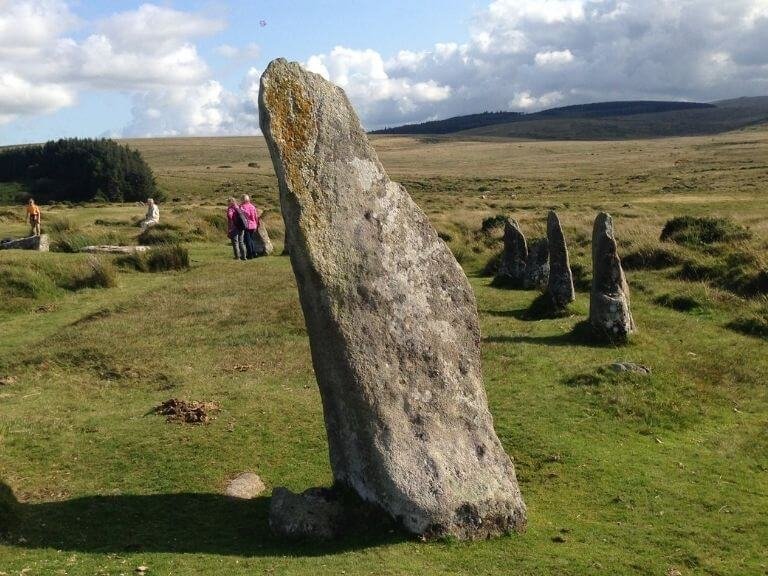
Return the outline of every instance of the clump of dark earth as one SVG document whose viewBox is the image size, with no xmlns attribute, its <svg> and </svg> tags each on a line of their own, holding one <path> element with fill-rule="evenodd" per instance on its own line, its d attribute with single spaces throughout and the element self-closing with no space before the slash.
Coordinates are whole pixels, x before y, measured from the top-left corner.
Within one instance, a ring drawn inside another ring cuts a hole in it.
<svg viewBox="0 0 768 576">
<path fill-rule="evenodd" d="M 212 420 L 214 414 L 220 411 L 220 405 L 215 402 L 209 402 L 189 401 L 173 398 L 165 401 L 155 408 L 154 412 L 159 415 L 165 415 L 168 422 L 176 422 L 192 424 L 205 424 Z"/>
</svg>

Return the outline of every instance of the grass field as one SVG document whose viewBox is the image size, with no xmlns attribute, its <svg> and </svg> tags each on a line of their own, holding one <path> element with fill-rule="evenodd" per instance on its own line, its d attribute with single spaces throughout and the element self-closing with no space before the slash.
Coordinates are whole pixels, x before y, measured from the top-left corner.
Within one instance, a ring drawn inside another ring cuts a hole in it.
<svg viewBox="0 0 768 576">
<path fill-rule="evenodd" d="M 190 270 L 145 274 L 116 266 L 116 287 L 75 289 L 69 278 L 88 266 L 86 254 L 0 252 L 0 493 L 15 509 L 16 520 L 0 526 L 0 574 L 130 574 L 142 564 L 153 574 L 556 574 L 739 575 L 768 574 L 768 341 L 758 330 L 768 319 L 766 295 L 745 293 L 739 279 L 723 273 L 685 281 L 685 269 L 734 260 L 743 276 L 765 270 L 768 241 L 768 128 L 754 129 L 710 137 L 611 142 L 468 141 L 377 137 L 373 141 L 392 178 L 404 182 L 463 264 L 476 293 L 483 332 L 483 371 L 497 433 L 515 462 L 530 518 L 527 533 L 483 542 L 418 542 L 386 525 L 372 527 L 344 541 L 326 545 L 285 543 L 271 536 L 267 527 L 268 495 L 237 503 L 222 495 L 227 481 L 242 470 L 255 470 L 269 487 L 284 485 L 296 491 L 331 481 L 320 403 L 289 259 L 278 255 L 246 263 L 233 261 L 220 225 L 226 196 L 248 192 L 262 205 L 279 255 L 283 236 L 275 179 L 263 140 L 256 138 L 141 140 L 128 142 L 143 151 L 170 200 L 162 205 L 161 221 L 190 249 Z M 501 245 L 498 235 L 480 234 L 482 220 L 501 213 L 515 216 L 530 239 L 543 233 L 547 208 L 558 208 L 582 288 L 570 316 L 538 321 L 527 312 L 537 293 L 496 289 L 480 271 Z M 639 335 L 622 348 L 584 343 L 576 327 L 587 314 L 591 221 L 600 209 L 613 213 L 622 255 L 635 257 L 628 274 Z M 61 247 L 94 239 L 135 243 L 142 206 L 48 206 L 43 221 Z M 682 215 L 727 217 L 750 230 L 750 238 L 704 246 L 659 242 L 660 231 L 668 219 Z M 168 424 L 151 409 L 170 397 L 218 401 L 222 410 L 209 425 Z M 24 234 L 18 207 L 0 206 L 0 237 Z M 600 369 L 619 359 L 650 365 L 650 377 L 611 374 Z M 675 260 L 658 264 L 654 256 L 664 252 Z"/>
</svg>

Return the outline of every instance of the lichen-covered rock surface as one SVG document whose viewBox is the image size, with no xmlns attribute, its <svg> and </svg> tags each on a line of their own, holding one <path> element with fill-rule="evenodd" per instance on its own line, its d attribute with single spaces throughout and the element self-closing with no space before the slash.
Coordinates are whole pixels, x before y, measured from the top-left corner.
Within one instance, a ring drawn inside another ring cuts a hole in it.
<svg viewBox="0 0 768 576">
<path fill-rule="evenodd" d="M 611 339 L 620 341 L 625 339 L 636 330 L 630 307 L 629 289 L 618 253 L 611 215 L 604 212 L 597 215 L 594 224 L 592 242 L 593 275 L 590 302 L 589 320 L 596 332 Z"/>
<path fill-rule="evenodd" d="M 528 249 L 526 240 L 516 220 L 508 218 L 504 226 L 503 249 L 499 264 L 499 268 L 493 282 L 496 286 L 506 286 L 514 288 L 523 288 L 528 257 Z"/>
<path fill-rule="evenodd" d="M 567 246 L 560 222 L 556 212 L 549 211 L 547 221 L 547 235 L 549 251 L 549 275 L 547 287 L 547 292 L 555 309 L 562 310 L 575 300 L 575 293 Z"/>
<path fill-rule="evenodd" d="M 273 60 L 261 78 L 260 119 L 278 178 L 288 246 L 309 334 L 313 363 L 322 398 L 334 481 L 355 491 L 363 499 L 380 506 L 412 532 L 426 537 L 451 536 L 464 539 L 481 538 L 524 528 L 526 516 L 513 465 L 496 436 L 482 383 L 479 324 L 474 296 L 465 275 L 451 253 L 403 187 L 389 180 L 343 91 L 318 75 L 307 72 L 299 64 Z"/>
</svg>

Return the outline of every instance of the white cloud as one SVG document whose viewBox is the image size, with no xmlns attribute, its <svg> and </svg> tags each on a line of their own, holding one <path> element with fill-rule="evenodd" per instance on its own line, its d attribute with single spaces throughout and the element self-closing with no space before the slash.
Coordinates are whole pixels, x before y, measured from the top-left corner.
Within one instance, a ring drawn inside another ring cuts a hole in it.
<svg viewBox="0 0 768 576">
<path fill-rule="evenodd" d="M 61 86 L 53 84 L 41 84 L 33 85 L 26 80 L 11 72 L 0 73 L 0 123 L 9 122 L 21 115 L 36 114 L 51 112 L 74 103 L 75 98 L 72 92 Z"/>
<path fill-rule="evenodd" d="M 261 55 L 261 48 L 255 43 L 249 43 L 242 47 L 237 47 L 227 44 L 222 44 L 216 47 L 214 51 L 220 56 L 228 59 L 237 60 L 255 60 Z"/>
<path fill-rule="evenodd" d="M 132 51 L 138 48 L 143 51 L 164 51 L 168 44 L 175 45 L 190 38 L 215 34 L 225 28 L 225 22 L 217 18 L 209 18 L 195 13 L 185 12 L 151 4 L 142 4 L 138 9 L 115 14 L 101 21 L 97 26 L 101 33 L 110 38 L 113 44 L 120 49 Z"/>
<path fill-rule="evenodd" d="M 534 60 L 536 65 L 542 67 L 551 66 L 555 67 L 570 63 L 574 60 L 574 57 L 570 50 L 566 49 L 561 51 L 545 51 L 536 53 Z"/>
</svg>

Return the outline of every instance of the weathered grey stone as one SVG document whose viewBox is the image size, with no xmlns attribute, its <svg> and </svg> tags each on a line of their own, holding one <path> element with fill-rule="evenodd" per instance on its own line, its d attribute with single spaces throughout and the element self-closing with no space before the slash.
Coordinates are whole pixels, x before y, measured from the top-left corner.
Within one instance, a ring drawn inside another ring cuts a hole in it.
<svg viewBox="0 0 768 576">
<path fill-rule="evenodd" d="M 101 253 L 124 254 L 130 254 L 147 251 L 151 249 L 151 246 L 139 245 L 126 246 L 108 245 L 93 245 L 84 247 L 79 251 L 89 253 Z"/>
<path fill-rule="evenodd" d="M 528 249 L 525 237 L 520 229 L 519 225 L 515 219 L 508 218 L 504 226 L 504 232 L 503 241 L 504 245 L 497 274 L 493 281 L 494 285 L 516 287 L 523 287 L 525 278 L 525 272 L 528 256 Z"/>
<path fill-rule="evenodd" d="M 30 250 L 44 252 L 48 252 L 50 244 L 49 241 L 49 236 L 45 234 L 15 239 L 6 239 L 0 242 L 0 249 L 17 249 Z"/>
<path fill-rule="evenodd" d="M 225 494 L 230 497 L 244 499 L 250 499 L 255 497 L 262 493 L 266 488 L 263 482 L 259 476 L 252 472 L 245 472 L 240 474 L 230 481 L 226 487 Z"/>
<path fill-rule="evenodd" d="M 260 256 L 273 254 L 272 253 L 274 249 L 267 231 L 264 221 L 260 218 L 259 225 L 254 235 L 255 253 Z"/>
<path fill-rule="evenodd" d="M 636 330 L 635 324 L 630 309 L 629 289 L 618 254 L 611 215 L 607 213 L 600 213 L 594 223 L 592 243 L 593 276 L 592 283 L 589 319 L 591 324 L 598 333 L 617 340 L 624 339 Z"/>
<path fill-rule="evenodd" d="M 575 293 L 567 246 L 559 219 L 555 211 L 549 211 L 547 221 L 547 234 L 549 249 L 549 277 L 547 287 L 547 292 L 555 309 L 563 310 L 575 299 Z"/>
<path fill-rule="evenodd" d="M 524 280 L 524 287 L 527 289 L 544 289 L 547 285 L 550 272 L 548 242 L 546 238 L 542 238 L 534 241 L 530 245 L 525 269 Z"/>
<path fill-rule="evenodd" d="M 310 488 L 301 494 L 297 494 L 283 487 L 278 487 L 273 490 L 270 504 L 269 517 L 270 528 L 276 535 L 291 539 L 330 540 L 336 538 L 341 535 L 344 527 L 345 512 L 343 507 L 330 490 L 318 488 Z"/>
<path fill-rule="evenodd" d="M 309 335 L 313 362 L 322 398 L 334 481 L 355 491 L 362 499 L 380 506 L 416 535 L 482 538 L 525 527 L 526 517 L 513 466 L 496 436 L 482 383 L 480 356 L 480 331 L 474 296 L 461 267 L 403 187 L 389 180 L 343 90 L 281 58 L 271 63 L 261 79 L 260 120 L 278 178 L 288 247 Z"/>
</svg>

